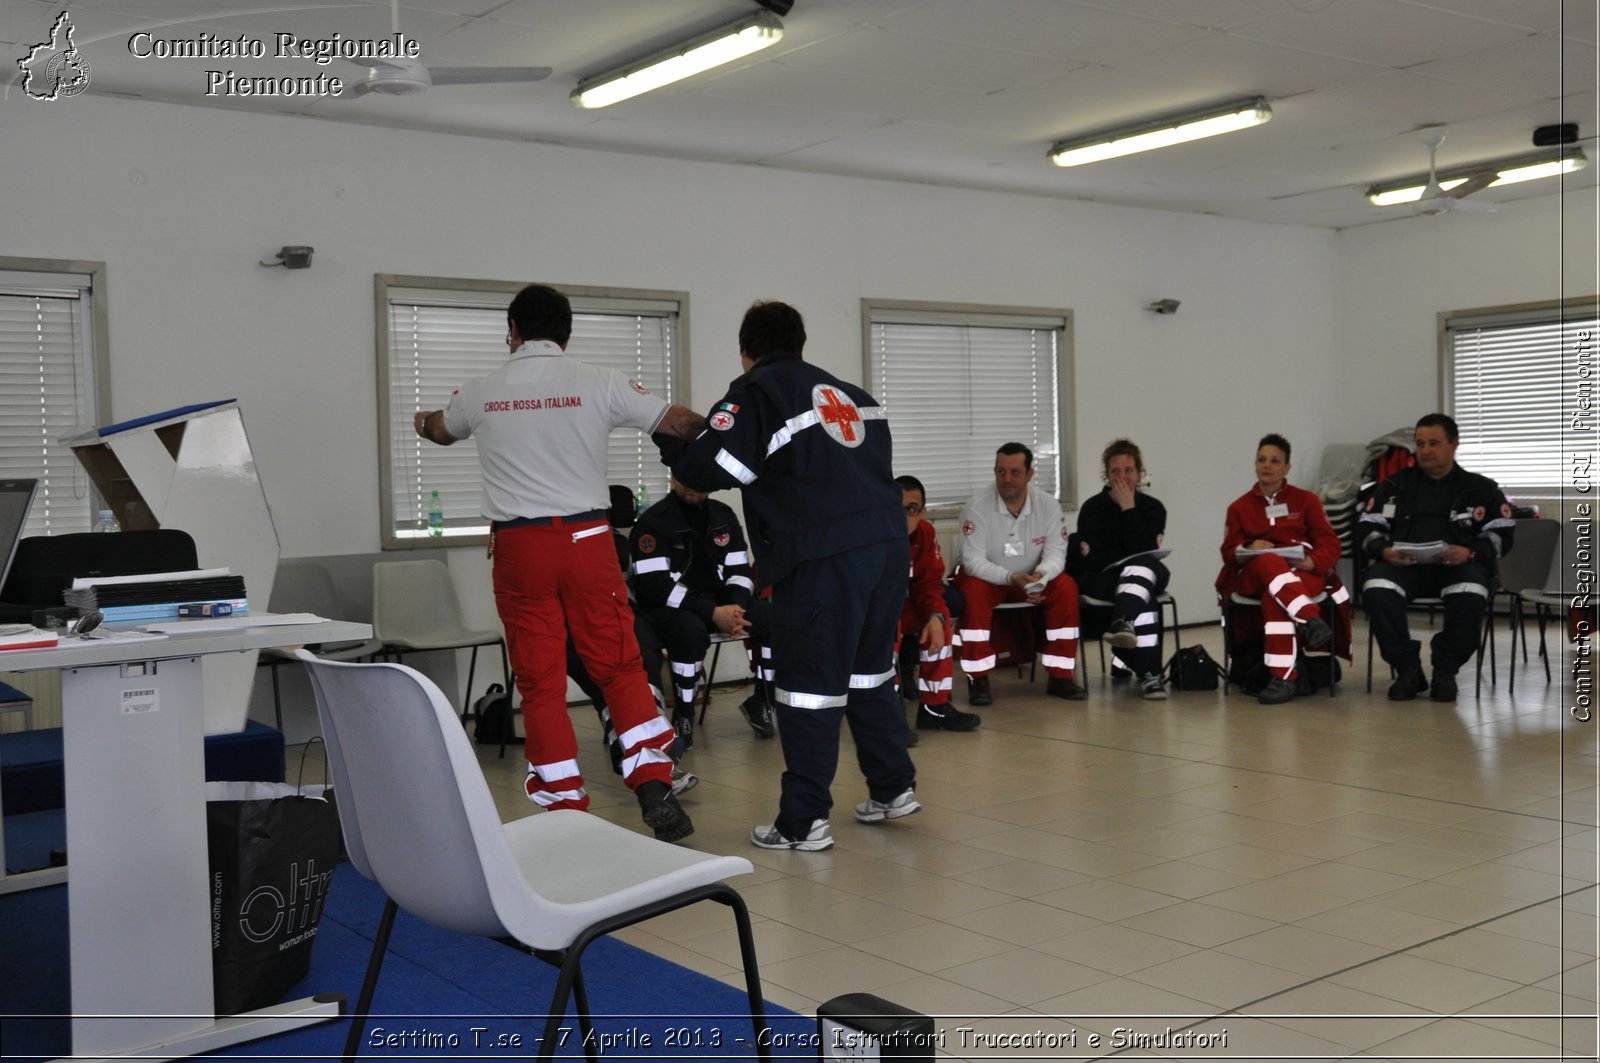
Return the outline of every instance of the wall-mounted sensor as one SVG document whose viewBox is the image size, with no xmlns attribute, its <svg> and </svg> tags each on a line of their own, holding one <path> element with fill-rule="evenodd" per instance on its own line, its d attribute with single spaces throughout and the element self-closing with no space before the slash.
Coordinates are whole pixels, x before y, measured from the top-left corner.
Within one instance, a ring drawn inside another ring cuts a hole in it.
<svg viewBox="0 0 1600 1063">
<path fill-rule="evenodd" d="M 293 270 L 309 268 L 314 249 L 310 246 L 304 245 L 285 245 L 278 253 L 275 261 L 261 261 L 260 265 L 269 267 L 280 266 Z"/>
<path fill-rule="evenodd" d="M 1146 305 L 1147 310 L 1158 314 L 1169 315 L 1176 313 L 1180 305 L 1179 299 L 1163 298 Z"/>
</svg>

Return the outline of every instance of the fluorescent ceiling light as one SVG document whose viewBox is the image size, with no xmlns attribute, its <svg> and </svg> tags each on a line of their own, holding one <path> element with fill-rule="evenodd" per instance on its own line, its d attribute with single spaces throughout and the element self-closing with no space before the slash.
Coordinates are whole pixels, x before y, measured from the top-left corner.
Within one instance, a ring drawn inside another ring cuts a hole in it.
<svg viewBox="0 0 1600 1063">
<path fill-rule="evenodd" d="M 580 82 L 571 95 L 574 104 L 585 109 L 601 108 L 665 86 L 735 60 L 776 43 L 783 35 L 783 23 L 771 12 L 761 11 L 706 34 L 668 47 L 641 60 Z"/>
<path fill-rule="evenodd" d="M 1439 188 L 1446 192 L 1479 174 L 1497 173 L 1496 179 L 1486 186 L 1491 188 L 1554 176 L 1584 168 L 1588 161 L 1580 148 L 1569 147 L 1561 149 L 1454 167 L 1439 172 Z M 1426 174 L 1373 185 L 1367 190 L 1367 197 L 1374 206 L 1388 206 L 1413 202 L 1420 199 L 1426 187 Z"/>
<path fill-rule="evenodd" d="M 1049 157 L 1057 166 L 1070 167 L 1164 147 L 1248 128 L 1268 121 L 1273 113 L 1264 97 L 1253 97 L 1220 105 L 1074 138 L 1058 143 L 1050 149 Z"/>
</svg>

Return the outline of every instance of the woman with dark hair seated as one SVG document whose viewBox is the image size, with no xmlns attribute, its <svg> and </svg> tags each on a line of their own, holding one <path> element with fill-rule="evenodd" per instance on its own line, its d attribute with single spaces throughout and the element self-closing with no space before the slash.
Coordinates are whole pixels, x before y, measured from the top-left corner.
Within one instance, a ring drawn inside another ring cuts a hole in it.
<svg viewBox="0 0 1600 1063">
<path fill-rule="evenodd" d="M 1263 662 L 1271 678 L 1257 696 L 1262 705 L 1282 704 L 1296 696 L 1298 644 L 1310 649 L 1326 648 L 1334 636 L 1315 601 L 1325 589 L 1336 589 L 1343 603 L 1349 600 L 1333 571 L 1342 549 L 1316 494 L 1288 484 L 1291 445 L 1284 437 L 1273 432 L 1259 441 L 1255 459 L 1256 484 L 1227 509 L 1225 539 L 1221 547 L 1223 566 L 1215 584 L 1225 606 L 1231 593 L 1260 600 L 1264 629 Z"/>
<path fill-rule="evenodd" d="M 1109 444 L 1101 454 L 1105 489 L 1085 501 L 1079 512 L 1077 535 L 1078 556 L 1070 559 L 1085 597 L 1113 601 L 1113 616 L 1104 636 L 1136 676 L 1145 699 L 1160 700 L 1168 697 L 1161 678 L 1159 597 L 1169 581 L 1169 571 L 1153 553 L 1160 549 L 1166 524 L 1166 507 L 1139 488 L 1145 472 L 1139 447 L 1123 437 Z"/>
</svg>

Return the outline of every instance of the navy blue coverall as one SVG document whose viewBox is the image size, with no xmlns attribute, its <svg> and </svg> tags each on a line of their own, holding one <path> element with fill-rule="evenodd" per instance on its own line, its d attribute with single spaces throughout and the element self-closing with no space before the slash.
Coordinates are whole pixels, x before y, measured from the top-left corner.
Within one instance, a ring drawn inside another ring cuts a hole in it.
<svg viewBox="0 0 1600 1063">
<path fill-rule="evenodd" d="M 655 437 L 676 478 L 697 490 L 741 489 L 758 587 L 772 586 L 771 639 L 779 730 L 786 763 L 776 826 L 787 838 L 805 838 L 814 820 L 829 818 L 841 722 L 848 720 L 871 798 L 887 803 L 914 786 L 915 770 L 907 750 L 905 723 L 893 682 L 896 624 L 908 590 L 909 548 L 899 486 L 893 480 L 891 438 L 883 408 L 863 389 L 843 382 L 793 353 L 771 352 L 735 381 L 708 417 L 708 428 L 691 443 Z"/>
</svg>

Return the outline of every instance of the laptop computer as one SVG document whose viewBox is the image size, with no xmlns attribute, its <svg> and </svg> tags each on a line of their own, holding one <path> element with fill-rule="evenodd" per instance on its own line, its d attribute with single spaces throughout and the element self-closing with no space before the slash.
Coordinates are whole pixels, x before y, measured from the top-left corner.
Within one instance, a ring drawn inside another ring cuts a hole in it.
<svg viewBox="0 0 1600 1063">
<path fill-rule="evenodd" d="M 0 590 L 6 586 L 17 550 L 38 485 L 38 479 L 0 479 Z"/>
</svg>

